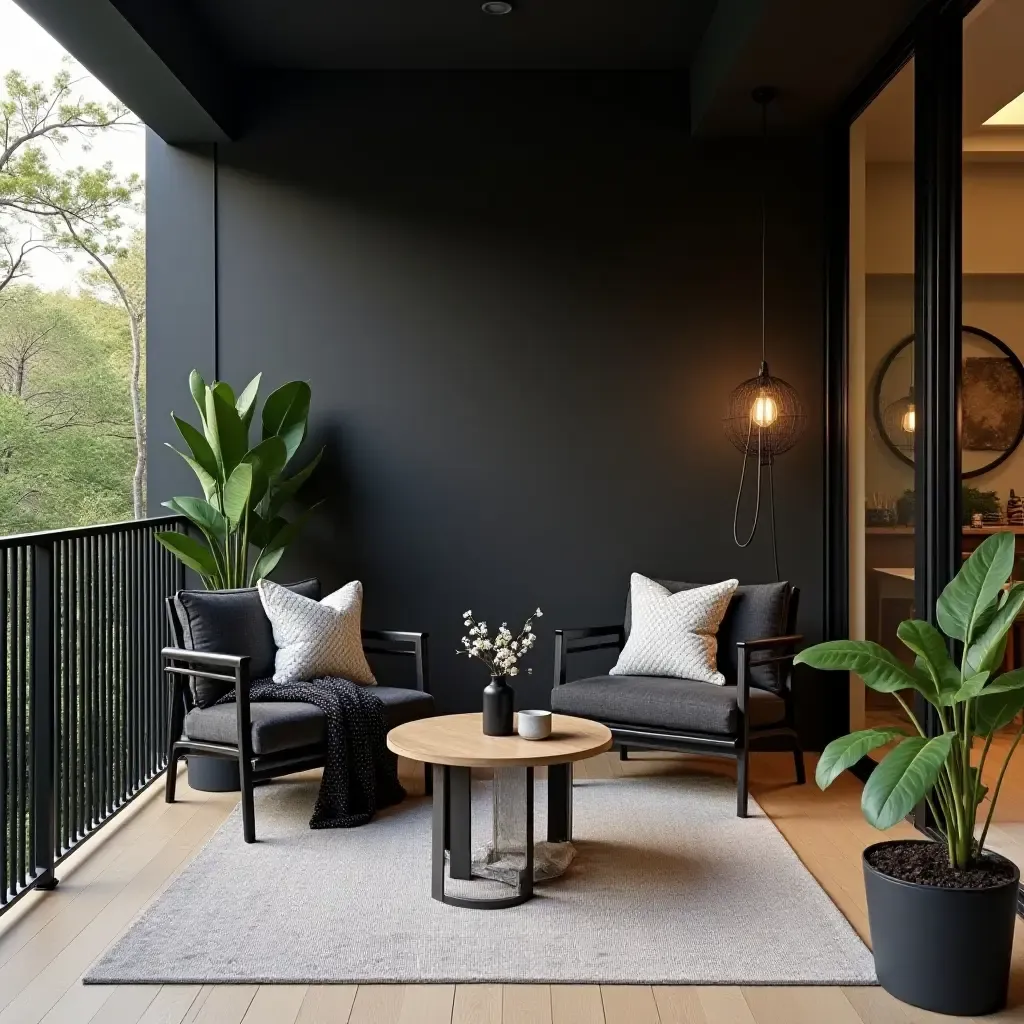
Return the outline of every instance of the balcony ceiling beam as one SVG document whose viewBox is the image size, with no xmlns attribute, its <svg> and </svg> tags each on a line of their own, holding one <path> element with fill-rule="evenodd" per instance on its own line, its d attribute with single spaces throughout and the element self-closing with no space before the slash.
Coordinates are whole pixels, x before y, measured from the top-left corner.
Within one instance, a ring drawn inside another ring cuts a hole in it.
<svg viewBox="0 0 1024 1024">
<path fill-rule="evenodd" d="M 143 0 L 15 0 L 21 7 L 158 135 L 171 144 L 224 142 L 236 135 L 236 76 L 224 56 L 191 20 L 184 5 L 173 3 L 148 3 Z"/>
<path fill-rule="evenodd" d="M 691 129 L 696 136 L 739 136 L 760 134 L 760 115 L 750 96 L 753 89 L 764 84 L 778 87 L 780 96 L 771 116 L 774 130 L 788 135 L 818 129 L 877 62 L 922 6 L 923 0 L 858 0 L 854 3 L 825 0 L 719 0 L 690 67 Z"/>
</svg>

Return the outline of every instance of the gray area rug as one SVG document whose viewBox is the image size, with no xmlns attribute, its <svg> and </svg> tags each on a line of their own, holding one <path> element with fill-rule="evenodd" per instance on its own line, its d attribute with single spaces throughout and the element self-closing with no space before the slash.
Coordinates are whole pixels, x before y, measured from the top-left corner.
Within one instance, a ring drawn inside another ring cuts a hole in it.
<svg viewBox="0 0 1024 1024">
<path fill-rule="evenodd" d="M 700 984 L 869 984 L 875 981 L 872 955 L 762 811 L 752 802 L 750 819 L 736 819 L 734 787 L 727 779 L 711 777 L 577 781 L 575 788 L 575 860 L 563 877 L 538 885 L 535 899 L 504 911 L 467 910 L 442 905 L 430 898 L 430 806 L 424 798 L 411 798 L 360 829 L 311 831 L 307 826 L 318 783 L 302 777 L 256 789 L 257 845 L 244 845 L 237 808 L 192 862 L 90 969 L 87 983 L 351 983 L 482 982 Z M 489 785 L 480 782 L 474 791 L 474 832 L 480 838 L 490 831 Z M 538 786 L 538 836 L 543 836 L 543 784 Z M 492 888 L 500 882 L 462 883 Z"/>
</svg>

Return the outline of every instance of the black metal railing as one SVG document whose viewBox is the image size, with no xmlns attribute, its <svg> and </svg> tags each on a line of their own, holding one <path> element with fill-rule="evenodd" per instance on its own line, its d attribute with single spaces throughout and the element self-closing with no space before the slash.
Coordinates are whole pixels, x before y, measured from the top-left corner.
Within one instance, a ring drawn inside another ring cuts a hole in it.
<svg viewBox="0 0 1024 1024">
<path fill-rule="evenodd" d="M 169 643 L 163 600 L 184 585 L 184 570 L 153 538 L 157 530 L 185 530 L 182 517 L 164 518 L 5 537 L 0 538 L 0 913 L 30 888 L 52 888 L 55 865 L 135 797 L 166 765 L 167 700 L 161 674 L 160 650 Z"/>
</svg>

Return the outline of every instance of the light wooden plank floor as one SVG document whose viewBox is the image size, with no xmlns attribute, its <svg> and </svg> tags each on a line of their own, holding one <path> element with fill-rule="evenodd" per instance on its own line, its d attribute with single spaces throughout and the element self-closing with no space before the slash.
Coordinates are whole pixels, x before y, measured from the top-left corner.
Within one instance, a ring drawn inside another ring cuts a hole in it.
<svg viewBox="0 0 1024 1024">
<path fill-rule="evenodd" d="M 227 986 L 82 986 L 80 977 L 93 960 L 124 930 L 138 911 L 182 870 L 234 806 L 237 796 L 191 792 L 182 776 L 176 805 L 164 805 L 159 785 L 60 867 L 61 884 L 54 893 L 31 893 L 0 920 L 0 1024 L 261 1024 L 820 1024 L 914 1024 L 956 1020 L 904 1007 L 877 988 L 799 988 L 497 985 Z M 868 937 L 859 851 L 879 836 L 859 816 L 860 786 L 852 777 L 841 780 L 827 793 L 793 785 L 790 756 L 767 754 L 753 756 L 753 793 L 798 855 L 862 935 Z M 581 775 L 590 778 L 717 771 L 731 775 L 731 766 L 714 760 L 654 754 L 633 755 L 625 763 L 608 753 L 578 766 Z M 990 1020 L 1024 1022 L 1024 930 L 1018 925 L 1010 1009 Z M 403 765 L 403 780 L 411 791 L 422 783 L 413 765 Z M 913 835 L 908 825 L 895 831 Z"/>
</svg>

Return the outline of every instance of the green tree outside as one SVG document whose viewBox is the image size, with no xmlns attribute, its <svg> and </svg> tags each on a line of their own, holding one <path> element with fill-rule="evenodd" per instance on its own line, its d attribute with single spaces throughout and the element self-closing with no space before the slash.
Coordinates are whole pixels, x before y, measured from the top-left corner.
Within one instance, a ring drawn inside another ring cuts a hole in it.
<svg viewBox="0 0 1024 1024">
<path fill-rule="evenodd" d="M 80 86 L 68 64 L 49 83 L 37 82 L 21 71 L 9 71 L 0 82 L 0 534 L 127 520 L 145 516 L 145 244 L 142 230 L 133 230 L 124 215 L 138 208 L 143 182 L 135 175 L 120 176 L 109 162 L 94 166 L 66 166 L 70 140 L 85 141 L 82 156 L 88 162 L 90 140 L 135 122 L 120 104 L 90 102 L 79 97 Z M 33 265 L 47 251 L 69 258 L 76 253 L 89 259 L 74 288 L 45 292 L 33 282 Z"/>
</svg>

